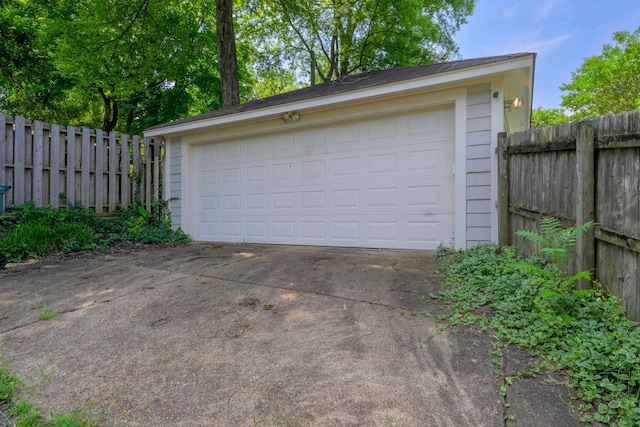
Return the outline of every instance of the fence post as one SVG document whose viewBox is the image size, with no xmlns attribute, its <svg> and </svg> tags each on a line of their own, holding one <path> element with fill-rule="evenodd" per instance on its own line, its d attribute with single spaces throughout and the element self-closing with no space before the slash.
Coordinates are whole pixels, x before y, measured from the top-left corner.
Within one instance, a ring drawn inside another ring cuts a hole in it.
<svg viewBox="0 0 640 427">
<path fill-rule="evenodd" d="M 577 199 L 576 214 L 576 227 L 595 219 L 595 161 L 594 128 L 590 122 L 580 122 L 576 144 Z M 595 230 L 592 226 L 588 231 L 577 236 L 575 252 L 576 258 L 576 272 L 588 270 L 594 272 L 596 264 L 595 253 Z M 589 287 L 589 282 L 581 279 L 578 283 L 578 288 L 585 289 Z"/>
<path fill-rule="evenodd" d="M 498 198 L 497 202 L 498 214 L 498 242 L 500 246 L 508 246 L 511 244 L 510 239 L 509 209 L 509 177 L 507 143 L 507 134 L 501 131 L 498 135 Z"/>
</svg>

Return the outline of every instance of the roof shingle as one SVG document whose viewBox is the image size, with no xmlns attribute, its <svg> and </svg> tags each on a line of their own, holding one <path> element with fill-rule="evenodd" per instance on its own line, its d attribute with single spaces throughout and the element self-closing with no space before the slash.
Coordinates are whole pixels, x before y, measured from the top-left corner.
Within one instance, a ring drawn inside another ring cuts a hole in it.
<svg viewBox="0 0 640 427">
<path fill-rule="evenodd" d="M 173 121 L 148 128 L 147 130 L 159 129 L 165 127 L 229 115 L 242 112 L 260 109 L 351 91 L 433 75 L 475 67 L 531 55 L 531 53 L 516 53 L 504 55 L 476 58 L 441 63 L 412 66 L 367 72 L 354 75 L 344 76 L 337 80 L 300 89 L 245 103 L 235 107 L 216 110 L 198 115 Z"/>
</svg>

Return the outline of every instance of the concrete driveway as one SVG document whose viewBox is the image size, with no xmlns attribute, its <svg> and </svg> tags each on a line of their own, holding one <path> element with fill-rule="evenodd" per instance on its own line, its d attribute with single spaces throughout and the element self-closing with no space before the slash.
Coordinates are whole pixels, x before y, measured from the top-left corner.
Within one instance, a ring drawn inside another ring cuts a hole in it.
<svg viewBox="0 0 640 427">
<path fill-rule="evenodd" d="M 101 418 L 101 425 L 163 426 L 503 426 L 505 413 L 490 356 L 495 338 L 464 326 L 445 330 L 422 312 L 439 313 L 435 303 L 418 298 L 436 290 L 438 261 L 431 252 L 253 245 L 222 245 L 194 243 L 186 246 L 145 248 L 79 256 L 56 257 L 29 264 L 14 265 L 0 272 L 0 329 L 6 357 L 23 379 L 33 376 L 30 400 L 45 410 L 61 412 L 86 405 Z M 578 425 L 576 419 L 558 397 L 564 386 L 552 388 L 537 380 L 520 383 L 509 410 L 517 416 L 515 425 Z M 50 321 L 41 321 L 33 314 L 44 306 L 64 314 Z"/>
</svg>

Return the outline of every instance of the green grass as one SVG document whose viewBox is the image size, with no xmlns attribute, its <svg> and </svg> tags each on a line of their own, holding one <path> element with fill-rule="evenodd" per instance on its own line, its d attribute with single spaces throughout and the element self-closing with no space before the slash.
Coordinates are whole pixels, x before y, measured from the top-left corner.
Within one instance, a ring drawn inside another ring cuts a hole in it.
<svg viewBox="0 0 640 427">
<path fill-rule="evenodd" d="M 591 289 L 581 290 L 575 289 L 575 276 L 567 279 L 557 266 L 538 257 L 523 260 L 512 247 L 499 248 L 495 245 L 481 245 L 471 249 L 450 254 L 446 262 L 448 285 L 437 297 L 453 309 L 452 315 L 440 316 L 440 320 L 455 323 L 476 324 L 483 328 L 492 328 L 500 340 L 495 358 L 498 365 L 500 350 L 510 345 L 518 345 L 528 349 L 537 359 L 538 366 L 527 373 L 532 374 L 538 369 L 553 369 L 565 372 L 576 394 L 584 403 L 578 408 L 585 422 L 597 421 L 619 427 L 640 425 L 640 334 L 637 323 L 628 320 L 618 298 L 613 296 L 596 282 Z M 483 314 L 488 310 L 478 311 L 483 306 L 491 307 L 490 314 Z"/>
<path fill-rule="evenodd" d="M 35 313 L 39 319 L 40 320 L 44 321 L 53 319 L 62 315 L 63 314 L 54 310 L 50 309 L 44 304 L 42 309 L 38 310 L 35 311 Z"/>
<path fill-rule="evenodd" d="M 7 256 L 9 262 L 16 262 L 29 258 L 38 258 L 49 254 L 66 253 L 86 250 L 103 249 L 118 241 L 129 241 L 145 243 L 188 242 L 191 238 L 180 230 L 171 229 L 167 210 L 159 217 L 154 216 L 141 207 L 119 211 L 116 216 L 108 218 L 98 217 L 90 210 L 75 205 L 67 209 L 36 208 L 31 202 L 17 207 L 7 207 L 7 214 L 18 217 L 16 222 L 6 222 L 0 226 L 0 252 Z"/>
<path fill-rule="evenodd" d="M 0 424 L 3 425 L 4 417 L 8 417 L 15 426 L 28 427 L 91 427 L 99 425 L 98 420 L 92 417 L 88 408 L 78 408 L 69 413 L 63 414 L 51 413 L 47 418 L 42 414 L 42 410 L 19 397 L 19 391 L 24 386 L 18 376 L 13 373 L 1 354 L 0 355 L 0 410 L 4 416 L 0 415 Z"/>
</svg>

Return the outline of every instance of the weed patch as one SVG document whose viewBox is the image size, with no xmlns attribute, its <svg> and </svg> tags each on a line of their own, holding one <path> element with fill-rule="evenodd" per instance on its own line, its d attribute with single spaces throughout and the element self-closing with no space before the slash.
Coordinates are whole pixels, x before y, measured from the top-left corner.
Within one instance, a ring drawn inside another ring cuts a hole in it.
<svg viewBox="0 0 640 427">
<path fill-rule="evenodd" d="M 43 308 L 35 311 L 36 316 L 41 320 L 44 321 L 53 319 L 62 315 L 63 314 L 54 310 L 50 309 L 44 304 Z"/>
<path fill-rule="evenodd" d="M 558 369 L 566 373 L 577 396 L 586 403 L 580 406 L 583 421 L 589 422 L 594 420 L 620 427 L 640 425 L 640 335 L 636 323 L 628 320 L 618 298 L 611 296 L 599 283 L 594 283 L 592 288 L 584 290 L 575 289 L 575 280 L 589 276 L 584 272 L 567 279 L 560 268 L 565 260 L 563 250 L 557 250 L 530 259 L 522 259 L 511 246 L 503 248 L 490 244 L 451 254 L 446 261 L 448 287 L 437 296 L 455 310 L 453 314 L 439 317 L 451 323 L 474 324 L 494 329 L 502 347 L 514 344 L 526 348 L 537 358 L 538 368 Z M 486 306 L 491 307 L 490 313 L 479 309 Z M 506 387 L 510 384 L 506 380 L 500 387 Z M 564 248 L 564 242 L 556 248 Z"/>
<path fill-rule="evenodd" d="M 42 414 L 42 410 L 19 397 L 19 392 L 23 385 L 20 379 L 12 372 L 10 367 L 6 362 L 1 353 L 0 356 L 0 425 L 11 425 L 29 427 L 91 427 L 99 425 L 98 420 L 94 419 L 91 415 L 88 407 L 77 408 L 69 413 L 62 414 L 52 413 L 47 417 Z"/>
</svg>

